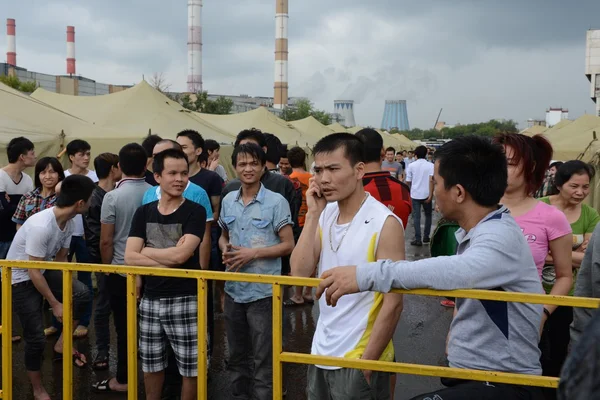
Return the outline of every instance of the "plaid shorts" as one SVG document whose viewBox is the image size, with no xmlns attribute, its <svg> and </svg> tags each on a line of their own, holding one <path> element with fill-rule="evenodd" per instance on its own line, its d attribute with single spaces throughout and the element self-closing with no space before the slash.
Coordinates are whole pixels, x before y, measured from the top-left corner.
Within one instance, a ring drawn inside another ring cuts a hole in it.
<svg viewBox="0 0 600 400">
<path fill-rule="evenodd" d="M 174 352 L 179 372 L 183 377 L 197 377 L 198 347 L 197 336 L 198 332 L 197 317 L 198 308 L 197 303 L 197 295 L 176 297 L 151 299 L 143 297 L 139 307 L 139 351 L 142 362 L 142 370 L 146 373 L 151 373 L 163 371 L 168 366 L 166 347 L 170 344 Z"/>
</svg>

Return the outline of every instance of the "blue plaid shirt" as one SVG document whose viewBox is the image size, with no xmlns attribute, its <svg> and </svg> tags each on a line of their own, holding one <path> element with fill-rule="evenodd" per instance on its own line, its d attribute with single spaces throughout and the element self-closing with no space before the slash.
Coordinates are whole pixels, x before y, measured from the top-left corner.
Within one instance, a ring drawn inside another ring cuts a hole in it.
<svg viewBox="0 0 600 400">
<path fill-rule="evenodd" d="M 293 225 L 289 206 L 284 197 L 265 188 L 261 183 L 259 191 L 250 203 L 244 205 L 241 195 L 242 188 L 231 192 L 225 196 L 222 202 L 219 223 L 222 229 L 228 231 L 231 245 L 249 248 L 264 248 L 273 246 L 281 243 L 278 232 L 287 225 Z M 237 303 L 248 303 L 272 296 L 272 286 L 268 284 L 261 284 L 245 282 L 229 282 L 225 283 L 225 291 Z M 272 259 L 257 259 L 242 267 L 239 272 L 269 275 L 281 275 L 281 257 Z"/>
</svg>

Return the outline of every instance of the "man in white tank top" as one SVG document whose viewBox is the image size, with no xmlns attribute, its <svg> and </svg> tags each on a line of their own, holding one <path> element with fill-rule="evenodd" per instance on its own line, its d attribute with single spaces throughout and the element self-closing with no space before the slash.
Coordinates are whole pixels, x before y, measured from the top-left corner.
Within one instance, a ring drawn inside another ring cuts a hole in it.
<svg viewBox="0 0 600 400">
<path fill-rule="evenodd" d="M 389 258 L 404 260 L 404 232 L 401 221 L 387 208 L 364 191 L 362 181 L 365 163 L 364 144 L 357 136 L 344 133 L 336 133 L 321 139 L 314 148 L 315 164 L 315 175 L 306 194 L 308 209 L 303 232 L 292 255 L 291 262 L 292 275 L 310 277 L 317 266 L 319 275 L 331 268 L 348 263 Z M 394 353 L 392 338 L 402 310 L 402 296 L 397 294 L 383 294 L 371 292 L 348 296 L 333 309 L 322 300 L 319 304 L 320 314 L 312 344 L 312 354 L 347 358 L 393 361 Z M 308 399 L 390 399 L 390 374 L 325 366 L 309 366 L 308 377 Z"/>
</svg>

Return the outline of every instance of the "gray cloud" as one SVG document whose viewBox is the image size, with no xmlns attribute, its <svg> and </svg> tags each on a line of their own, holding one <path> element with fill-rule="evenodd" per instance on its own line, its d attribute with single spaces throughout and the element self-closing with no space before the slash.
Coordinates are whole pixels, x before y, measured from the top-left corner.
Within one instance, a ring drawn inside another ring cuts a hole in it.
<svg viewBox="0 0 600 400">
<path fill-rule="evenodd" d="M 583 72 L 585 29 L 599 25 L 600 3 L 596 0 L 581 0 L 574 4 L 557 0 L 509 0 L 493 2 L 431 0 L 426 2 L 387 0 L 304 0 L 290 2 L 290 96 L 308 96 L 318 107 L 331 110 L 335 98 L 352 97 L 356 102 L 357 123 L 378 126 L 382 115 L 384 99 L 407 99 L 412 126 L 430 127 L 441 106 L 448 122 L 466 122 L 505 116 L 522 121 L 529 117 L 541 117 L 545 108 L 551 105 L 564 105 L 576 115 L 592 109 Z M 141 0 L 116 1 L 66 0 L 48 2 L 40 0 L 22 0 L 2 5 L 3 17 L 17 18 L 19 63 L 30 70 L 62 74 L 65 69 L 65 28 L 67 24 L 76 25 L 78 72 L 91 78 L 110 83 L 132 83 L 153 72 L 164 71 L 176 90 L 185 90 L 187 1 Z M 274 0 L 238 0 L 231 2 L 206 0 L 203 9 L 204 60 L 203 69 L 205 88 L 212 93 L 271 95 L 273 83 Z"/>
</svg>

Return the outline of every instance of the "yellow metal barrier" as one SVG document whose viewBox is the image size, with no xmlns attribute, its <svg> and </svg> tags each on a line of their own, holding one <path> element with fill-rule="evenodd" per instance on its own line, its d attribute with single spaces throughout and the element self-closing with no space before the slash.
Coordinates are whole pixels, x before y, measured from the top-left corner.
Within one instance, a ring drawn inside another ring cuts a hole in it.
<svg viewBox="0 0 600 400">
<path fill-rule="evenodd" d="M 198 280 L 198 399 L 207 399 L 207 353 L 206 349 L 207 303 L 207 280 L 238 281 L 268 284 L 273 285 L 273 399 L 282 399 L 282 363 L 315 364 L 407 374 L 465 379 L 545 387 L 558 387 L 558 378 L 489 371 L 469 370 L 434 366 L 319 356 L 299 353 L 282 352 L 282 285 L 317 287 L 320 279 L 193 270 L 85 264 L 14 261 L 2 260 L 2 325 L 0 329 L 2 336 L 2 369 L 3 389 L 0 393 L 0 398 L 12 400 L 12 303 L 11 268 L 63 270 L 63 323 L 65 332 L 72 332 L 72 290 L 71 281 L 73 271 L 82 271 L 127 274 L 128 366 L 129 400 L 138 399 L 137 352 L 137 314 L 136 275 L 193 278 Z M 588 308 L 600 308 L 600 299 L 476 290 L 439 291 L 422 289 L 418 290 L 394 290 L 395 293 L 466 298 L 540 304 L 550 304 Z M 63 400 L 73 400 L 73 367 L 71 357 L 65 356 L 63 360 Z M 72 348 L 72 335 L 64 335 L 64 352 Z"/>
</svg>

